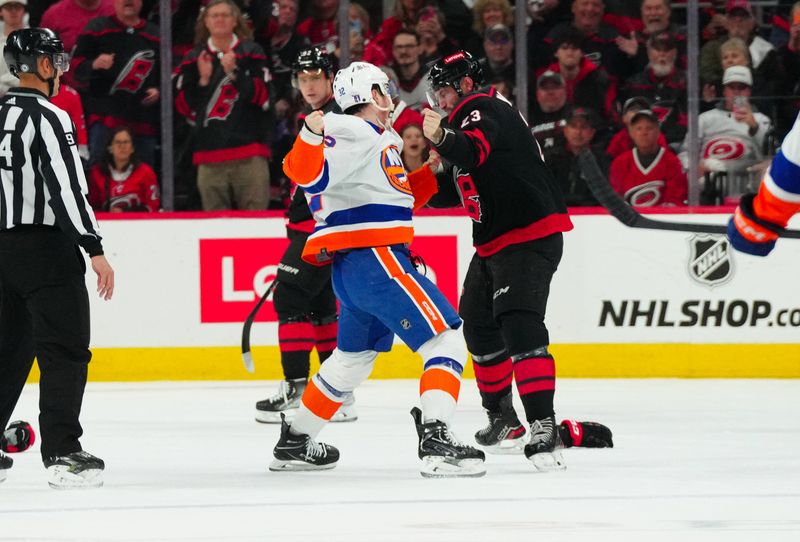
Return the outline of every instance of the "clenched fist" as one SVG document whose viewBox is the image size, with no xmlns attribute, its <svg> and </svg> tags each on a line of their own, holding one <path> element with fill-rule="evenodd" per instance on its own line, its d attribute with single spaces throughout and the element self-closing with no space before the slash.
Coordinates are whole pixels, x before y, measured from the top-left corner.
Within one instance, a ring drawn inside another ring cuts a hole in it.
<svg viewBox="0 0 800 542">
<path fill-rule="evenodd" d="M 305 123 L 309 130 L 314 133 L 318 135 L 323 135 L 324 131 L 324 114 L 321 110 L 316 110 L 309 114 L 305 119 Z"/>
<path fill-rule="evenodd" d="M 441 116 L 436 112 L 430 109 L 425 109 L 423 112 L 424 117 L 423 124 L 423 132 L 426 138 L 428 139 L 436 145 L 441 143 L 444 135 L 443 130 L 441 127 Z"/>
</svg>

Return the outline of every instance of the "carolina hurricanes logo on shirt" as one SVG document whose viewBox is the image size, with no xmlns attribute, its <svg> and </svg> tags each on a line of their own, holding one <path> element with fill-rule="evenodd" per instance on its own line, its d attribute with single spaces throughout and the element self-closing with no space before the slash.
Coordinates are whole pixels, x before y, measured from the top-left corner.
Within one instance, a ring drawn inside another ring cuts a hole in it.
<svg viewBox="0 0 800 542">
<path fill-rule="evenodd" d="M 411 195 L 412 191 L 408 179 L 399 151 L 393 144 L 385 148 L 381 154 L 381 166 L 390 184 L 397 190 L 403 193 Z"/>
<path fill-rule="evenodd" d="M 127 63 L 120 72 L 117 78 L 111 88 L 109 94 L 113 94 L 118 91 L 124 91 L 133 94 L 139 91 L 155 65 L 155 52 L 152 50 L 138 51 Z"/>
<path fill-rule="evenodd" d="M 745 154 L 745 145 L 741 140 L 733 137 L 719 137 L 711 140 L 706 146 L 704 150 L 704 158 L 712 158 L 720 160 L 734 160 L 742 158 Z"/>
<path fill-rule="evenodd" d="M 207 112 L 205 125 L 207 125 L 209 120 L 226 120 L 230 115 L 234 105 L 239 97 L 238 91 L 227 76 L 217 88 L 209 101 L 209 105 Z"/>
<path fill-rule="evenodd" d="M 666 183 L 662 180 L 655 180 L 643 183 L 627 190 L 624 195 L 625 200 L 632 206 L 653 206 L 659 204 L 662 198 L 662 191 Z"/>
</svg>

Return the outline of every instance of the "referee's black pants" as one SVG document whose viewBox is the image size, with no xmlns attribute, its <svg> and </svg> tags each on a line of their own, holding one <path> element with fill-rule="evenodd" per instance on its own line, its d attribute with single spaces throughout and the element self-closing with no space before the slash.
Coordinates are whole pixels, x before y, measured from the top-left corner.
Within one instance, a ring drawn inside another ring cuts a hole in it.
<svg viewBox="0 0 800 542">
<path fill-rule="evenodd" d="M 39 420 L 42 459 L 82 450 L 79 440 L 82 433 L 79 417 L 91 353 L 89 349 L 90 330 L 88 293 L 85 284 L 85 262 L 77 247 L 59 229 L 45 226 L 20 226 L 0 232 L 0 430 L 6 428 L 36 356 L 40 370 L 40 415 Z"/>
</svg>

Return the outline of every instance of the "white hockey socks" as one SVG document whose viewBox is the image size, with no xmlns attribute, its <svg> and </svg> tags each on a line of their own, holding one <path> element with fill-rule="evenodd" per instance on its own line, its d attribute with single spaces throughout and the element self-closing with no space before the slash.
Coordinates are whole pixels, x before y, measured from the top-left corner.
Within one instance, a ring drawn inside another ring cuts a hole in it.
<svg viewBox="0 0 800 542">
<path fill-rule="evenodd" d="M 420 381 L 420 399 L 424 422 L 438 420 L 448 424 L 455 410 L 461 386 L 461 377 L 467 358 L 467 351 L 461 330 L 448 329 L 422 345 L 418 350 L 424 361 L 424 371 Z"/>
</svg>

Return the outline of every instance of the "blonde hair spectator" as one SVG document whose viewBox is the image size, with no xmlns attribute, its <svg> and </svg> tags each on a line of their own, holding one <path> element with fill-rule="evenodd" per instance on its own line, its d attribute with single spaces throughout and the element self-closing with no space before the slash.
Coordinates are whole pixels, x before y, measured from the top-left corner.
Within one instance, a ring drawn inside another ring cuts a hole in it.
<svg viewBox="0 0 800 542">
<path fill-rule="evenodd" d="M 513 27 L 513 10 L 511 5 L 508 0 L 477 0 L 473 8 L 474 18 L 473 28 L 481 37 L 487 28 L 497 24 L 502 24 L 508 27 Z"/>
<path fill-rule="evenodd" d="M 195 44 L 201 43 L 209 39 L 210 33 L 206 23 L 207 15 L 210 9 L 217 5 L 224 4 L 230 7 L 232 17 L 237 21 L 233 31 L 236 36 L 241 40 L 251 40 L 253 35 L 252 30 L 239 7 L 231 0 L 211 0 L 200 12 L 195 27 Z"/>
<path fill-rule="evenodd" d="M 742 38 L 730 38 L 720 46 L 720 55 L 723 71 L 729 67 L 737 65 L 746 66 L 750 66 L 751 62 L 750 54 L 748 46 Z"/>
</svg>

